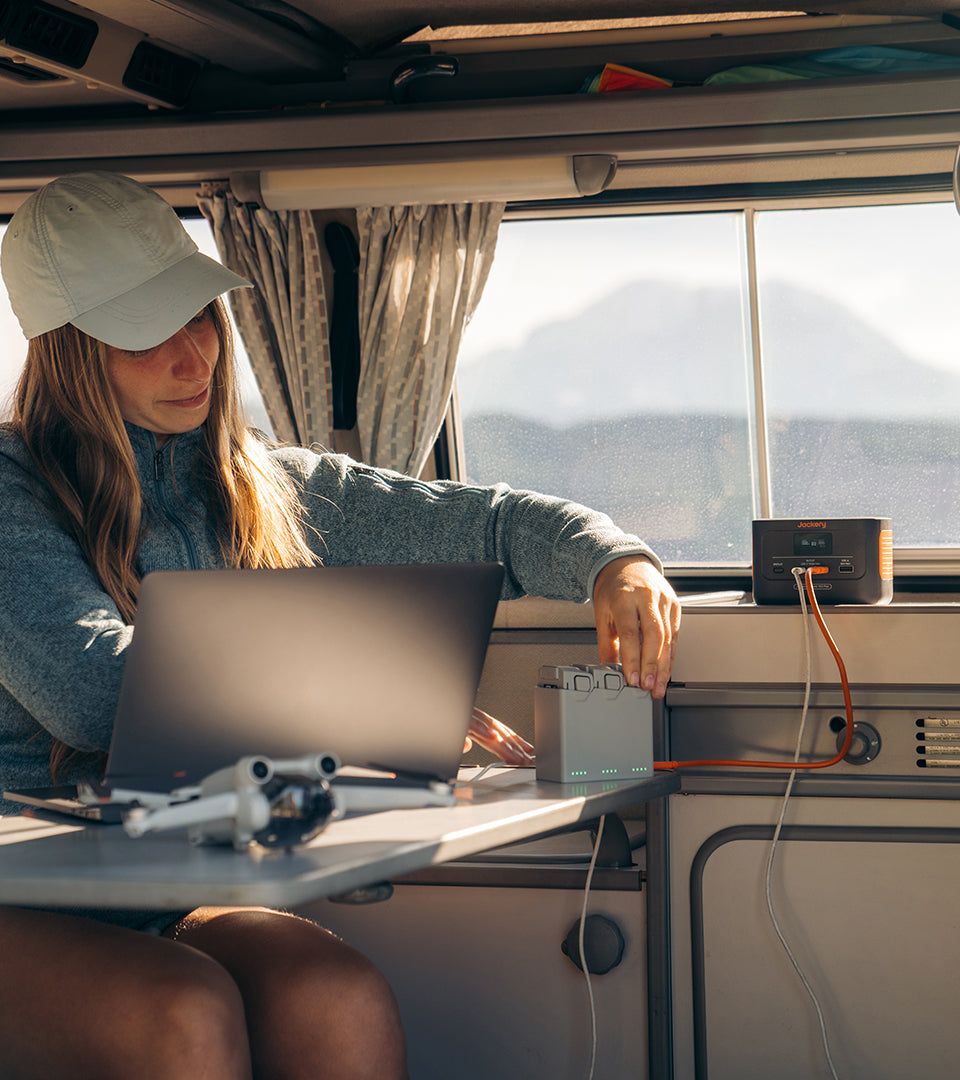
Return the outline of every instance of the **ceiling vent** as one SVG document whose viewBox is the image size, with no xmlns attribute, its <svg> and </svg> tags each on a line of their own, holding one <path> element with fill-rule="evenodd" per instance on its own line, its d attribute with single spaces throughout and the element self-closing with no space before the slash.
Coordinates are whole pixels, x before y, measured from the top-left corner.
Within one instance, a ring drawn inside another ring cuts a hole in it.
<svg viewBox="0 0 960 1080">
<path fill-rule="evenodd" d="M 25 3 L 9 3 L 4 34 L 4 38 L 8 47 L 78 70 L 87 62 L 99 32 L 98 24 L 91 18 L 54 7 L 39 0 Z"/>
<path fill-rule="evenodd" d="M 43 83 L 42 73 L 47 72 L 47 82 L 66 77 L 93 89 L 97 87 L 146 104 L 180 107 L 186 104 L 195 81 L 205 65 L 205 60 L 150 39 L 140 31 L 83 8 L 67 0 L 0 0 L 0 76 L 16 78 L 22 82 Z"/>
<path fill-rule="evenodd" d="M 144 41 L 137 45 L 123 76 L 123 86 L 174 106 L 183 106 L 188 99 L 190 92 L 202 68 L 202 63 L 151 43 Z"/>
</svg>

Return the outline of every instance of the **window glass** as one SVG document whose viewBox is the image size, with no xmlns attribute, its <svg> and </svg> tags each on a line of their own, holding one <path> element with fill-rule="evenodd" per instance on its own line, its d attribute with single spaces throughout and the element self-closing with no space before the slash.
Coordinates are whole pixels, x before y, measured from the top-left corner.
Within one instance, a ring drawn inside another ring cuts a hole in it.
<svg viewBox="0 0 960 1080">
<path fill-rule="evenodd" d="M 742 302 L 741 215 L 713 213 L 504 222 L 485 294 L 464 337 L 458 374 L 466 474 L 475 483 L 497 482 L 561 495 L 605 511 L 622 527 L 643 537 L 671 564 L 717 564 L 750 562 L 750 525 L 754 512 L 748 415 L 748 366 Z"/>
<path fill-rule="evenodd" d="M 10 307 L 6 291 L 0 283 L 0 418 L 8 416 L 12 395 L 26 356 L 26 344 L 18 323 Z M 242 396 L 250 423 L 269 434 L 273 434 L 247 355 L 238 334 L 234 334 Z M 185 226 L 202 252 L 219 261 L 211 229 L 205 219 L 184 219 Z M 0 239 L 5 231 L 5 225 L 0 225 Z"/>
<path fill-rule="evenodd" d="M 773 516 L 883 516 L 891 518 L 897 547 L 957 546 L 960 499 L 960 347 L 960 218 L 951 202 L 922 204 L 766 212 L 757 215 L 757 257 L 761 334 L 769 434 Z"/>
<path fill-rule="evenodd" d="M 504 223 L 486 292 L 464 341 L 459 379 L 466 469 L 470 479 L 553 491 L 596 506 L 644 537 L 673 565 L 750 563 L 749 523 L 759 512 L 751 469 L 758 448 L 745 326 L 750 325 L 743 251 L 747 217 L 740 212 Z M 760 347 L 767 421 L 772 516 L 884 516 L 893 519 L 895 544 L 902 548 L 957 547 L 960 469 L 960 219 L 951 201 L 931 203 L 759 211 L 754 216 Z"/>
</svg>

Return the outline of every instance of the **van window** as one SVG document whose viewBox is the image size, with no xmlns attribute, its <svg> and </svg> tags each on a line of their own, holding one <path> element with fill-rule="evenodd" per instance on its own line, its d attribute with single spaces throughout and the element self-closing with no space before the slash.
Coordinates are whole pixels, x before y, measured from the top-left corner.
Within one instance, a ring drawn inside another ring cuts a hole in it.
<svg viewBox="0 0 960 1080">
<path fill-rule="evenodd" d="M 741 233 L 737 214 L 697 214 L 503 223 L 488 284 L 464 340 L 457 380 L 464 436 L 464 466 L 469 479 L 483 483 L 503 480 L 515 486 L 563 495 L 609 513 L 621 526 L 646 538 L 673 561 L 688 563 L 739 563 L 748 558 L 753 500 L 748 425 L 748 356 L 741 302 Z"/>
<path fill-rule="evenodd" d="M 8 417 L 11 398 L 26 356 L 26 344 L 18 323 L 11 309 L 5 288 L 0 284 L 0 417 Z M 273 431 L 245 350 L 236 331 L 234 337 L 241 384 L 241 393 L 250 423 L 272 437 Z M 183 223 L 202 252 L 219 261 L 212 233 L 206 220 L 201 218 L 184 218 Z M 5 225 L 0 225 L 0 239 L 5 231 Z"/>
<path fill-rule="evenodd" d="M 505 221 L 487 288 L 464 339 L 458 382 L 465 472 L 469 479 L 557 492 L 598 507 L 651 542 L 672 567 L 749 565 L 751 518 L 763 516 L 890 516 L 898 548 L 956 548 L 956 508 L 960 503 L 960 284 L 960 219 L 951 201 L 908 204 L 641 214 L 617 217 Z"/>
</svg>

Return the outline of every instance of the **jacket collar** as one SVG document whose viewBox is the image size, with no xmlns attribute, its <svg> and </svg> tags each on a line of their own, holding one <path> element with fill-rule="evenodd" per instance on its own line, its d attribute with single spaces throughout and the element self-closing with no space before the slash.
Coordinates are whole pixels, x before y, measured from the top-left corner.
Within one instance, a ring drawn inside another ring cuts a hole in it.
<svg viewBox="0 0 960 1080">
<path fill-rule="evenodd" d="M 140 459 L 151 459 L 158 452 L 157 439 L 155 433 L 126 421 L 124 425 L 136 457 Z M 189 449 L 199 446 L 203 438 L 203 430 L 202 426 L 182 434 L 172 436 L 164 446 L 170 445 L 178 450 Z"/>
</svg>

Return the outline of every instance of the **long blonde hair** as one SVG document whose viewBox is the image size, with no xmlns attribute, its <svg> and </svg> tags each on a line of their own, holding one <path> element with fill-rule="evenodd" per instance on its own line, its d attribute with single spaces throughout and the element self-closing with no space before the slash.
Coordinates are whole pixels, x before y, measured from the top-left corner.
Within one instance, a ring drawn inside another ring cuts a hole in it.
<svg viewBox="0 0 960 1080">
<path fill-rule="evenodd" d="M 127 623 L 135 620 L 140 575 L 137 564 L 142 524 L 142 500 L 135 458 L 107 372 L 106 346 L 68 324 L 29 341 L 26 363 L 15 392 L 13 416 L 9 426 L 22 437 L 38 471 L 53 497 L 53 508 L 65 530 L 77 540 L 87 560 Z M 305 566 L 318 562 L 306 540 L 298 491 L 289 476 L 271 461 L 261 440 L 246 429 L 239 393 L 230 327 L 222 300 L 209 304 L 220 346 L 206 422 L 200 472 L 220 540 L 224 561 L 229 567 L 270 568 Z M 51 754 L 51 772 L 55 775 L 75 751 L 56 739 Z"/>
</svg>

